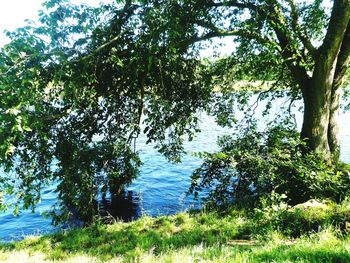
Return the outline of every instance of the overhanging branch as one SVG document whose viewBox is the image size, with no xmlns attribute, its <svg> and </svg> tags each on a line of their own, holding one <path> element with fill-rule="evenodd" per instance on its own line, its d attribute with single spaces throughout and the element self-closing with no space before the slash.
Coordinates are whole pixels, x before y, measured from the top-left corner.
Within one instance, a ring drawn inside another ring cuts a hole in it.
<svg viewBox="0 0 350 263">
<path fill-rule="evenodd" d="M 268 44 L 276 46 L 279 46 L 276 42 L 269 38 L 265 37 L 260 34 L 256 32 L 250 31 L 243 29 L 222 29 L 217 27 L 213 24 L 209 22 L 201 21 L 196 21 L 195 23 L 200 26 L 204 28 L 209 30 L 209 32 L 202 35 L 191 38 L 184 41 L 184 44 L 190 45 L 196 42 L 207 40 L 217 37 L 235 36 L 249 39 L 254 40 L 262 44 Z"/>
<path fill-rule="evenodd" d="M 257 10 L 260 7 L 250 2 L 235 1 L 233 0 L 232 1 L 216 2 L 212 1 L 209 5 L 211 7 L 235 7 L 243 9 Z"/>
<path fill-rule="evenodd" d="M 291 12 L 292 26 L 294 31 L 300 40 L 303 44 L 306 49 L 311 55 L 314 59 L 315 58 L 317 50 L 313 45 L 307 35 L 306 31 L 302 29 L 298 21 L 299 19 L 299 12 L 294 0 L 287 0 L 291 8 Z"/>
<path fill-rule="evenodd" d="M 335 88 L 339 88 L 342 84 L 345 75 L 350 63 L 350 21 L 349 21 L 344 37 L 342 43 L 340 51 L 338 56 L 336 68 L 334 78 L 333 87 Z"/>
<path fill-rule="evenodd" d="M 331 70 L 334 61 L 338 55 L 343 41 L 344 35 L 349 23 L 350 15 L 350 0 L 334 0 L 334 2 L 330 20 L 326 35 L 324 39 L 323 44 L 319 47 L 318 52 L 328 61 L 327 67 Z"/>
<path fill-rule="evenodd" d="M 131 4 L 131 0 L 127 1 L 123 9 L 119 12 L 120 14 L 118 19 L 120 24 L 124 24 L 134 13 L 135 10 L 140 7 L 139 5 Z M 105 43 L 101 45 L 95 49 L 89 54 L 81 58 L 81 60 L 85 60 L 95 55 L 112 46 L 121 38 L 121 32 L 119 32 L 116 36 Z"/>
<path fill-rule="evenodd" d="M 279 7 L 278 2 L 275 0 L 268 1 L 269 5 L 269 12 L 270 10 L 269 16 L 271 21 L 271 25 L 276 34 L 277 38 L 279 42 L 279 46 L 281 47 L 281 54 L 285 61 L 293 76 L 298 83 L 298 84 L 302 85 L 308 77 L 307 71 L 304 67 L 299 64 L 305 59 L 298 49 L 291 44 L 293 42 L 291 37 L 291 33 L 282 11 Z"/>
</svg>

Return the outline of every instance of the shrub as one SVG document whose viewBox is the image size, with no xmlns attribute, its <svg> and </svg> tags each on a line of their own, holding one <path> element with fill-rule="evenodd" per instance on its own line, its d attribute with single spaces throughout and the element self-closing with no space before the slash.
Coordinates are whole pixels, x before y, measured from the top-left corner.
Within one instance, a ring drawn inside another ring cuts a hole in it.
<svg viewBox="0 0 350 263">
<path fill-rule="evenodd" d="M 313 199 L 303 203 L 292 207 L 288 206 L 275 205 L 273 206 L 257 209 L 256 208 L 253 214 L 253 220 L 259 223 L 260 226 L 264 226 L 264 230 L 276 230 L 288 236 L 297 237 L 312 232 L 316 232 L 331 228 L 347 233 L 350 231 L 349 227 L 350 219 L 350 205 L 349 200 L 345 200 L 340 205 L 328 200 L 317 200 Z"/>
<path fill-rule="evenodd" d="M 298 132 L 291 126 L 284 125 L 270 128 L 264 132 L 260 132 L 254 129 L 243 135 L 233 136 L 224 136 L 218 139 L 220 150 L 214 153 L 199 153 L 200 157 L 204 158 L 203 164 L 192 175 L 192 183 L 189 191 L 197 196 L 199 192 L 204 190 L 208 191 L 208 195 L 205 199 L 207 205 L 224 208 L 234 203 L 241 207 L 259 207 L 276 202 L 276 195 L 283 199 L 289 206 L 304 202 L 313 198 L 327 198 L 338 202 L 348 196 L 350 187 L 349 166 L 345 164 L 330 164 L 317 154 L 306 150 L 306 143 L 301 140 Z"/>
</svg>

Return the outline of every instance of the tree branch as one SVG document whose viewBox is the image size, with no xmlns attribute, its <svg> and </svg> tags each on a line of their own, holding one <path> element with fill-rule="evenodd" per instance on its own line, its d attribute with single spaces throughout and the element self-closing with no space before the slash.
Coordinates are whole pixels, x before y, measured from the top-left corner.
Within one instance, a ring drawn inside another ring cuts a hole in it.
<svg viewBox="0 0 350 263">
<path fill-rule="evenodd" d="M 260 7 L 252 3 L 247 2 L 235 1 L 231 0 L 233 1 L 215 2 L 213 2 L 208 5 L 211 7 L 238 7 L 236 8 L 246 9 L 255 10 L 259 8 Z"/>
<path fill-rule="evenodd" d="M 303 30 L 298 22 L 299 18 L 299 12 L 294 0 L 287 0 L 291 8 L 291 13 L 292 25 L 293 29 L 306 49 L 311 55 L 314 59 L 315 58 L 317 50 L 313 45 L 310 40 L 305 31 L 306 30 Z"/>
<path fill-rule="evenodd" d="M 118 19 L 120 24 L 124 24 L 134 13 L 135 10 L 140 7 L 139 5 L 131 4 L 131 0 L 127 1 L 123 9 L 121 10 L 120 10 Z M 89 54 L 79 59 L 84 60 L 85 60 L 99 53 L 105 49 L 109 47 L 110 47 L 121 38 L 121 31 L 115 37 L 111 39 L 107 42 L 101 45 L 95 49 Z M 119 32 L 121 29 L 122 28 L 119 28 Z"/>
<path fill-rule="evenodd" d="M 334 2 L 330 20 L 326 35 L 322 45 L 318 49 L 320 55 L 327 60 L 329 70 L 330 70 L 340 50 L 345 32 L 349 23 L 350 15 L 350 0 L 334 0 Z"/>
<path fill-rule="evenodd" d="M 224 32 L 222 36 L 230 35 L 234 35 L 254 39 L 263 44 L 269 43 L 279 47 L 278 49 L 281 53 L 281 54 L 293 75 L 299 84 L 301 84 L 309 77 L 306 70 L 303 66 L 300 66 L 300 62 L 305 59 L 304 55 L 296 48 L 291 45 L 293 39 L 291 37 L 292 33 L 279 6 L 278 0 L 268 0 L 266 5 L 257 5 L 248 1 L 239 1 L 233 0 L 231 1 L 227 1 L 216 3 L 212 1 L 211 6 L 216 7 L 235 7 L 243 9 L 247 9 L 258 12 L 260 14 L 268 17 L 271 22 L 271 26 L 275 32 L 279 43 L 277 43 L 271 39 L 267 39 L 255 32 L 247 32 L 243 30 L 237 30 L 233 32 Z M 303 34 L 299 25 L 298 26 L 297 8 L 293 0 L 288 0 L 292 6 L 292 18 L 294 21 L 295 30 L 300 40 L 311 55 L 315 56 L 316 50 L 307 36 Z M 221 36 L 219 31 L 209 27 L 211 32 L 201 37 L 200 40 L 209 38 L 213 36 Z"/>
<path fill-rule="evenodd" d="M 24 64 L 30 60 L 30 56 L 27 55 L 19 61 L 15 61 L 13 65 L 7 68 L 5 72 L 0 73 L 0 77 L 5 77 L 14 69 L 15 69 L 20 66 Z"/>
<path fill-rule="evenodd" d="M 196 42 L 207 40 L 217 37 L 236 36 L 244 38 L 253 39 L 262 44 L 270 44 L 275 46 L 279 45 L 271 39 L 263 37 L 262 35 L 256 32 L 254 32 L 242 29 L 221 29 L 217 27 L 213 24 L 208 22 L 200 21 L 195 21 L 196 24 L 202 27 L 211 30 L 207 33 L 200 36 L 194 37 L 185 41 L 186 44 L 192 44 Z"/>
<path fill-rule="evenodd" d="M 309 77 L 306 70 L 303 66 L 300 66 L 300 62 L 305 58 L 300 54 L 299 50 L 292 46 L 291 43 L 293 42 L 290 36 L 291 34 L 282 12 L 278 6 L 278 2 L 274 0 L 268 1 L 269 5 L 269 10 L 270 12 L 269 16 L 271 20 L 271 25 L 276 34 L 279 44 L 281 48 L 281 54 L 285 61 L 293 76 L 302 87 L 305 81 Z"/>
<path fill-rule="evenodd" d="M 344 37 L 342 43 L 338 57 L 337 62 L 335 73 L 334 77 L 333 88 L 337 89 L 341 86 L 345 75 L 350 63 L 350 21 L 349 21 Z"/>
</svg>

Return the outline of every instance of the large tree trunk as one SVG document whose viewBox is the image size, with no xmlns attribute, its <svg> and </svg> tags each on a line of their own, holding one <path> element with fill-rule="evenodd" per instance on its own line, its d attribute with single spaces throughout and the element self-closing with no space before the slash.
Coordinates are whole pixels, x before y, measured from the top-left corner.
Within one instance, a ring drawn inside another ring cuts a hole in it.
<svg viewBox="0 0 350 263">
<path fill-rule="evenodd" d="M 326 159 L 330 159 L 331 155 L 331 151 L 330 146 L 328 140 L 328 133 L 330 110 L 331 84 L 327 83 L 324 79 L 315 76 L 307 82 L 309 84 L 303 88 L 304 112 L 303 124 L 301 133 L 301 137 L 306 140 L 308 146 L 311 150 L 319 153 L 325 156 Z"/>
<path fill-rule="evenodd" d="M 328 132 L 328 138 L 330 149 L 332 153 L 333 160 L 338 161 L 340 156 L 340 144 L 339 121 L 339 116 L 341 89 L 343 85 L 347 69 L 350 62 L 350 23 L 349 21 L 342 44 L 339 56 L 338 55 L 337 62 L 331 96 L 330 116 Z"/>
<path fill-rule="evenodd" d="M 335 81 L 333 84 L 329 83 L 320 83 L 320 79 L 311 79 L 306 83 L 309 83 L 302 88 L 303 94 L 304 106 L 303 127 L 302 125 L 301 137 L 306 140 L 309 148 L 313 151 L 318 152 L 324 155 L 326 159 L 331 160 L 335 162 L 339 161 L 340 153 L 340 133 L 339 124 L 340 102 L 342 82 Z"/>
<path fill-rule="evenodd" d="M 339 123 L 340 105 L 341 89 L 343 81 L 343 78 L 333 80 L 333 70 L 327 75 L 320 75 L 314 74 L 313 78 L 306 81 L 304 86 L 302 88 L 304 104 L 304 116 L 301 137 L 306 140 L 308 145 L 311 150 L 323 154 L 325 158 L 336 162 L 339 160 L 340 154 L 340 136 Z"/>
<path fill-rule="evenodd" d="M 330 113 L 329 119 L 328 134 L 328 141 L 333 160 L 338 162 L 340 155 L 340 141 L 339 120 L 340 96 L 341 90 L 339 85 L 334 84 L 332 90 L 331 96 Z"/>
<path fill-rule="evenodd" d="M 312 78 L 308 81 L 308 85 L 301 85 L 303 94 L 304 104 L 304 121 L 301 136 L 306 139 L 311 150 L 322 154 L 326 159 L 330 160 L 337 161 L 339 157 L 339 134 L 338 121 L 340 97 L 341 71 L 348 62 L 349 57 L 348 42 L 344 38 L 348 39 L 348 28 L 350 16 L 350 4 L 349 0 L 336 0 L 334 3 L 328 29 L 323 43 L 317 51 L 315 55 L 315 64 Z"/>
</svg>

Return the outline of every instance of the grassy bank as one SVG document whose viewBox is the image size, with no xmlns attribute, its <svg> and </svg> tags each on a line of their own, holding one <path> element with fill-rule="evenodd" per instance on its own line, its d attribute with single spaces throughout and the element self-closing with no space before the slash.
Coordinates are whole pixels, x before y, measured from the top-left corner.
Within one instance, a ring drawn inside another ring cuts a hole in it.
<svg viewBox="0 0 350 263">
<path fill-rule="evenodd" d="M 198 213 L 194 214 L 184 213 L 173 216 L 165 216 L 157 218 L 144 217 L 136 221 L 128 223 L 118 222 L 112 225 L 106 225 L 96 224 L 90 227 L 42 237 L 29 237 L 22 241 L 0 246 L 0 261 L 17 262 L 39 262 L 43 261 L 68 262 L 97 262 L 101 261 L 124 262 L 291 262 L 350 262 L 350 238 L 345 225 L 348 219 L 350 208 L 346 206 L 340 207 L 321 207 L 309 209 L 302 208 L 270 214 L 270 211 L 258 211 L 251 215 L 233 210 L 227 214 L 209 213 Z"/>
</svg>

